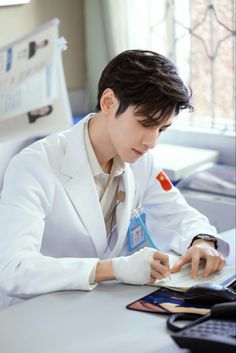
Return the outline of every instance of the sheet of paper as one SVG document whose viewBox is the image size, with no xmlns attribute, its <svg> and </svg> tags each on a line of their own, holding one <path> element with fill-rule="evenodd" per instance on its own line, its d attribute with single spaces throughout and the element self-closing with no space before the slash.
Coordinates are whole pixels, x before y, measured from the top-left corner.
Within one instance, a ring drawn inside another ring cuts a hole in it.
<svg viewBox="0 0 236 353">
<path fill-rule="evenodd" d="M 65 48 L 63 38 L 58 38 L 58 31 L 59 20 L 54 19 L 32 32 L 0 49 L 0 141 L 4 141 L 12 139 L 38 138 L 54 132 L 69 128 L 72 124 L 72 115 L 68 98 L 61 55 L 61 51 Z"/>
<path fill-rule="evenodd" d="M 57 44 L 59 19 L 54 19 L 49 22 L 41 26 L 35 30 L 1 48 L 0 49 L 0 96 L 5 95 L 15 87 L 19 86 L 23 82 L 50 64 L 53 60 L 58 46 Z"/>
<path fill-rule="evenodd" d="M 190 270 L 192 269 L 190 264 L 185 265 L 180 271 L 174 274 L 171 274 L 171 279 L 167 278 L 162 280 L 156 281 L 155 286 L 167 287 L 182 290 L 186 290 L 192 286 L 197 284 L 204 283 L 210 283 L 227 285 L 230 281 L 232 283 L 234 278 L 236 280 L 236 272 L 235 265 L 232 261 L 226 260 L 226 263 L 223 269 L 219 272 L 212 274 L 207 277 L 203 277 L 204 263 L 201 263 L 200 266 L 198 276 L 196 279 L 192 279 Z M 178 260 L 179 256 L 171 253 L 169 255 L 170 263 L 170 267 Z"/>
<path fill-rule="evenodd" d="M 0 113 L 1 121 L 12 118 L 26 112 L 34 110 L 49 105 L 56 97 L 58 93 L 57 61 L 56 63 L 57 58 L 55 57 L 54 63 L 44 68 L 32 76 L 27 79 L 21 84 L 15 87 L 9 92 L 1 97 L 0 98 Z"/>
</svg>

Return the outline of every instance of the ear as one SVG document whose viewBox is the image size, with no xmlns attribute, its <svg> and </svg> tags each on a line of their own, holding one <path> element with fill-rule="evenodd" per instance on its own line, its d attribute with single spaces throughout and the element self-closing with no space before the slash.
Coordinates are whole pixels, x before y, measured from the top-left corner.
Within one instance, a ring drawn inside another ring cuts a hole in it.
<svg viewBox="0 0 236 353">
<path fill-rule="evenodd" d="M 109 113 L 117 110 L 118 106 L 118 101 L 112 89 L 110 88 L 106 88 L 108 89 L 105 89 L 101 97 L 100 102 L 100 106 L 102 111 L 106 113 Z"/>
</svg>

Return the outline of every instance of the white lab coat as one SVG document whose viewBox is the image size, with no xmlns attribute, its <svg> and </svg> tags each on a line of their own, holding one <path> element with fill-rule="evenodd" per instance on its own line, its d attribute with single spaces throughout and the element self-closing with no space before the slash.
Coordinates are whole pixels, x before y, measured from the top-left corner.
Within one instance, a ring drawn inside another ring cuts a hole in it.
<svg viewBox="0 0 236 353">
<path fill-rule="evenodd" d="M 215 228 L 209 225 L 207 219 L 188 205 L 177 189 L 173 187 L 169 192 L 164 191 L 155 177 L 161 169 L 150 151 L 132 165 L 127 164 L 119 186 L 120 190 L 125 191 L 125 200 L 116 207 L 117 231 L 113 238 L 114 246 L 112 250 L 106 251 L 107 243 L 107 234 L 96 188 L 84 145 L 84 119 L 67 131 L 49 136 L 29 146 L 11 160 L 6 173 L 0 204 L 0 288 L 2 301 L 1 306 L 8 306 L 12 301 L 12 297 L 23 299 L 49 292 L 61 290 L 90 290 L 96 285 L 89 285 L 89 277 L 99 258 L 115 257 L 127 253 L 127 234 L 132 210 L 141 203 L 147 215 L 147 225 L 156 243 L 161 249 L 166 244 L 179 253 L 184 253 L 195 235 L 201 233 L 217 235 Z"/>
</svg>

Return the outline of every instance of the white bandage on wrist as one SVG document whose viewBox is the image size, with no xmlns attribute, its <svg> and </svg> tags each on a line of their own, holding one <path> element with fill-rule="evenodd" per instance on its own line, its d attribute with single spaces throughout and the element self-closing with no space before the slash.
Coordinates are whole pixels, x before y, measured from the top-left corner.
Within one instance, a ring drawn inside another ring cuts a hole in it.
<svg viewBox="0 0 236 353">
<path fill-rule="evenodd" d="M 120 257 L 112 259 L 112 263 L 113 271 L 117 279 L 125 283 L 134 284 L 140 284 L 138 285 L 146 284 L 150 282 L 151 262 L 152 262 L 153 256 L 156 250 L 151 248 L 146 247 L 142 249 L 129 256 L 124 257 Z"/>
</svg>

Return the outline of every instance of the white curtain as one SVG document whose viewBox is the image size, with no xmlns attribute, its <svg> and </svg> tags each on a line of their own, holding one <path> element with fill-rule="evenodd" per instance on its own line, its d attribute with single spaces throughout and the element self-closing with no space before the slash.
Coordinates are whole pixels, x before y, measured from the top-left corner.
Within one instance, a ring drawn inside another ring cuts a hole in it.
<svg viewBox="0 0 236 353">
<path fill-rule="evenodd" d="M 84 0 L 85 12 L 85 32 L 87 75 L 87 80 L 89 100 L 89 110 L 94 111 L 97 100 L 97 84 L 102 71 L 108 62 L 116 55 L 124 50 L 138 48 L 147 49 L 149 44 L 148 39 L 149 8 L 147 0 Z"/>
</svg>

